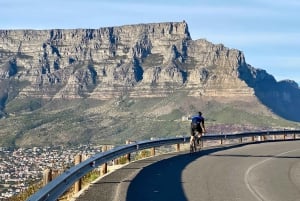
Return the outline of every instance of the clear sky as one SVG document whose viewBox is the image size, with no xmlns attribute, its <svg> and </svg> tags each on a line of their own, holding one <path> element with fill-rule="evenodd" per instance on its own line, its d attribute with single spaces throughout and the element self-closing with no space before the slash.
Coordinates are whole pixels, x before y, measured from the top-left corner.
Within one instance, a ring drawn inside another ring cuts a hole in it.
<svg viewBox="0 0 300 201">
<path fill-rule="evenodd" d="M 300 0 L 164 0 L 50 0 L 0 0 L 0 29 L 47 29 L 60 28 L 64 29 L 73 28 L 96 28 L 145 23 L 168 22 L 180 22 L 184 20 L 188 23 L 189 29 L 193 40 L 204 38 L 216 44 L 223 43 L 226 47 L 237 49 L 243 51 L 247 63 L 257 68 L 264 69 L 275 77 L 277 81 L 285 79 L 290 79 L 300 83 Z"/>
</svg>

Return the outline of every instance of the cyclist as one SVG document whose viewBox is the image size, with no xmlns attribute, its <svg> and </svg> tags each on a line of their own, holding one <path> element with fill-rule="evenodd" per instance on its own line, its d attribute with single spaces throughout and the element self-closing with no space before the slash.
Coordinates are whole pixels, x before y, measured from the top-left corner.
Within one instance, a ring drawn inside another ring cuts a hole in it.
<svg viewBox="0 0 300 201">
<path fill-rule="evenodd" d="M 193 138 L 197 137 L 197 143 L 199 144 L 201 136 L 206 132 L 204 120 L 204 117 L 202 116 L 202 112 L 199 111 L 198 113 L 199 114 L 194 116 L 190 119 L 192 120 L 191 123 L 191 142 L 192 144 L 192 140 L 196 140 Z M 198 133 L 198 136 L 195 136 L 196 133 Z"/>
</svg>

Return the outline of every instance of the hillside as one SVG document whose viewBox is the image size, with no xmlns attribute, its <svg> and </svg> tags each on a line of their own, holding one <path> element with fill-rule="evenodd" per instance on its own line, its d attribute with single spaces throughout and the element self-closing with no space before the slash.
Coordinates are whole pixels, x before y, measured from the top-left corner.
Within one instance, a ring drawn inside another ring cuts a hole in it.
<svg viewBox="0 0 300 201">
<path fill-rule="evenodd" d="M 223 44 L 213 44 L 203 39 L 192 40 L 186 22 L 163 23 L 131 25 L 93 29 L 55 30 L 0 30 L 0 104 L 1 115 L 0 126 L 1 146 L 33 146 L 57 144 L 75 145 L 81 143 L 124 143 L 125 139 L 141 140 L 153 137 L 162 137 L 188 134 L 188 121 L 182 121 L 182 117 L 191 115 L 200 110 L 205 114 L 209 130 L 215 133 L 239 131 L 284 128 L 299 128 L 300 93 L 299 86 L 293 81 L 277 81 L 264 70 L 257 69 L 246 63 L 243 53 L 239 50 L 226 48 Z"/>
</svg>

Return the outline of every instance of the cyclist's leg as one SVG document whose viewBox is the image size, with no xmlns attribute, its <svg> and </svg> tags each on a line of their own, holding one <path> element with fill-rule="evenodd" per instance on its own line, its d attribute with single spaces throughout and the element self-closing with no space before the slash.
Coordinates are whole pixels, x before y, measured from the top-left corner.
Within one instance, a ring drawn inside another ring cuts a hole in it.
<svg viewBox="0 0 300 201">
<path fill-rule="evenodd" d="M 202 127 L 199 125 L 197 128 L 197 144 L 200 145 L 200 142 L 202 134 L 203 134 Z"/>
<path fill-rule="evenodd" d="M 192 134 L 190 137 L 190 146 L 192 144 L 194 136 Z"/>
<path fill-rule="evenodd" d="M 197 137 L 195 135 L 193 142 L 194 152 L 198 151 L 197 150 Z"/>
<path fill-rule="evenodd" d="M 191 145 L 195 134 L 195 130 L 192 124 L 191 126 L 191 130 L 189 131 L 191 131 L 190 135 L 191 133 L 190 141 L 190 145 Z"/>
<path fill-rule="evenodd" d="M 203 133 L 201 133 L 203 132 L 199 133 L 197 140 L 197 143 L 200 147 L 201 150 L 202 146 L 202 137 Z"/>
<path fill-rule="evenodd" d="M 196 152 L 197 150 L 197 137 L 198 133 L 197 128 L 192 125 L 191 126 L 191 131 L 190 146 L 190 152 Z"/>
<path fill-rule="evenodd" d="M 191 135 L 190 148 L 190 152 L 192 153 L 197 151 L 196 136 L 197 135 L 193 135 L 192 137 Z"/>
<path fill-rule="evenodd" d="M 195 136 L 191 135 L 190 140 L 190 153 L 193 153 L 194 151 L 193 145 L 194 137 Z"/>
<path fill-rule="evenodd" d="M 201 134 L 200 132 L 197 132 L 197 144 L 199 145 L 200 144 Z"/>
</svg>

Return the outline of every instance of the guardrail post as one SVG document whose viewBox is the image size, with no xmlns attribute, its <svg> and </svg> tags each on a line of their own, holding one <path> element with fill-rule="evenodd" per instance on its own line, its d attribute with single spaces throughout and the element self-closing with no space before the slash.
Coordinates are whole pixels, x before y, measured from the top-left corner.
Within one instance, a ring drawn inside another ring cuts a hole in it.
<svg viewBox="0 0 300 201">
<path fill-rule="evenodd" d="M 220 144 L 223 145 L 223 138 L 221 138 L 221 140 Z"/>
<path fill-rule="evenodd" d="M 43 186 L 47 185 L 52 179 L 52 169 L 45 169 L 43 173 Z"/>
<path fill-rule="evenodd" d="M 78 193 L 81 189 L 82 185 L 82 179 L 80 178 L 79 180 L 75 182 L 74 187 L 74 193 Z M 76 165 L 82 162 L 82 155 L 79 154 L 75 156 L 75 165 Z"/>
<path fill-rule="evenodd" d="M 286 140 L 286 134 L 284 134 L 283 137 L 284 140 Z"/>
<path fill-rule="evenodd" d="M 128 164 L 131 160 L 131 156 L 129 152 L 127 155 L 126 153 L 126 161 Z"/>
<path fill-rule="evenodd" d="M 252 136 L 252 142 L 256 141 L 255 140 L 255 136 Z"/>
<path fill-rule="evenodd" d="M 294 141 L 296 138 L 296 134 L 294 132 L 293 137 Z"/>
<path fill-rule="evenodd" d="M 103 175 L 107 173 L 108 171 L 108 167 L 107 169 L 108 164 L 106 163 L 104 163 L 101 168 L 101 174 Z M 105 146 L 107 145 L 103 146 L 102 151 L 103 152 L 107 151 L 107 146 Z"/>
<path fill-rule="evenodd" d="M 103 175 L 107 173 L 108 172 L 107 163 L 104 163 L 102 166 L 101 171 L 102 176 Z"/>
<path fill-rule="evenodd" d="M 180 150 L 180 144 L 176 144 L 176 151 L 179 152 Z"/>
<path fill-rule="evenodd" d="M 126 161 L 128 164 L 131 160 L 131 156 L 129 152 L 127 155 L 126 153 Z M 130 140 L 128 140 L 127 139 L 126 144 L 130 144 Z"/>
<path fill-rule="evenodd" d="M 151 156 L 155 156 L 155 147 L 154 147 L 152 148 L 151 149 Z"/>
<path fill-rule="evenodd" d="M 242 136 L 240 139 L 240 143 L 244 142 L 243 141 L 242 138 L 243 140 Z"/>
</svg>

